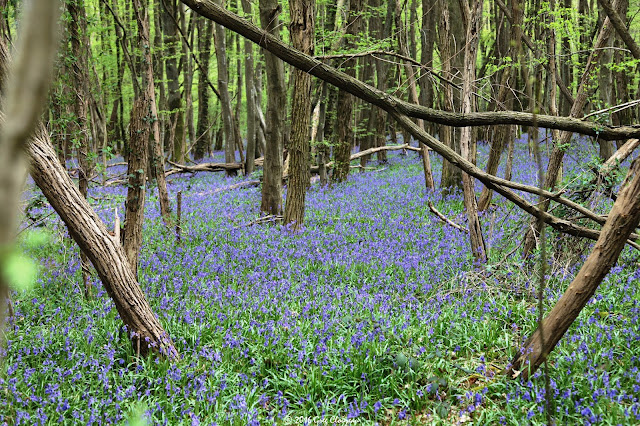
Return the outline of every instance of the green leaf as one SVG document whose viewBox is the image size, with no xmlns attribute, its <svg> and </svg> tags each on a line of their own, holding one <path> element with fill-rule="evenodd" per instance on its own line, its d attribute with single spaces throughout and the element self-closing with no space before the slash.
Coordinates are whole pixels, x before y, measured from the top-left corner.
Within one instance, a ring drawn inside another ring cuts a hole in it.
<svg viewBox="0 0 640 426">
<path fill-rule="evenodd" d="M 37 264 L 30 258 L 14 250 L 5 258 L 4 271 L 5 278 L 11 287 L 17 290 L 27 290 L 31 288 L 35 282 L 37 276 L 38 270 Z"/>
</svg>

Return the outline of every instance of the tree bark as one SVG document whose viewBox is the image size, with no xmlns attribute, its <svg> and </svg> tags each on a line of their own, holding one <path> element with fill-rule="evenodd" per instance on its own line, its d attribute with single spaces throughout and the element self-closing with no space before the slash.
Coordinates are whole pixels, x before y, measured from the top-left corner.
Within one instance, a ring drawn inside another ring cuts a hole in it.
<svg viewBox="0 0 640 426">
<path fill-rule="evenodd" d="M 640 222 L 640 160 L 636 159 L 630 169 L 598 239 L 591 253 L 574 279 L 565 292 L 544 320 L 540 328 L 535 331 L 512 361 L 506 372 L 514 378 L 520 376 L 526 381 L 544 361 L 595 293 L 601 282 L 615 264 L 624 246 L 627 239 Z"/>
<path fill-rule="evenodd" d="M 402 22 L 401 15 L 402 6 L 400 0 L 396 0 L 395 13 L 396 28 L 398 33 L 398 38 L 400 53 L 405 56 L 409 56 L 407 33 Z M 434 190 L 435 186 L 432 173 L 429 154 L 428 150 L 424 144 L 419 144 L 422 149 L 421 154 L 426 189 Z M 404 67 L 409 86 L 409 98 L 412 103 L 419 104 L 418 94 L 416 80 L 413 70 L 410 63 L 405 62 Z M 418 120 L 417 124 L 424 127 L 424 120 Z M 409 139 L 403 142 L 409 143 Z M 415 6 L 415 0 L 412 4 Z"/>
<path fill-rule="evenodd" d="M 245 175 L 253 173 L 255 165 L 258 126 L 257 125 L 256 102 L 255 78 L 254 73 L 254 61 L 253 44 L 249 39 L 244 39 L 245 73 L 246 120 L 247 124 L 247 143 L 245 163 Z M 243 12 L 250 17 L 252 16 L 252 3 L 248 0 L 241 0 Z"/>
<path fill-rule="evenodd" d="M 209 128 L 210 127 L 209 112 L 209 93 L 208 80 L 209 62 L 211 46 L 211 40 L 213 36 L 213 22 L 197 16 L 199 61 L 200 65 L 198 84 L 198 114 L 195 146 L 194 151 L 194 160 L 201 160 L 206 154 L 211 140 Z"/>
<path fill-rule="evenodd" d="M 90 150 L 89 145 L 89 124 L 87 116 L 89 92 L 88 81 L 89 81 L 87 59 L 88 54 L 86 36 L 86 14 L 83 0 L 69 0 L 66 5 L 70 15 L 69 26 L 69 33 L 71 40 L 71 46 L 72 54 L 75 58 L 71 66 L 73 85 L 75 92 L 75 102 L 73 102 L 75 118 L 74 123 L 74 129 L 78 161 L 78 182 L 80 193 L 86 198 L 88 194 L 88 177 L 91 172 L 91 166 L 88 156 Z M 91 298 L 91 285 L 88 278 L 88 262 L 85 254 L 81 251 L 80 255 L 83 285 L 86 299 Z"/>
<path fill-rule="evenodd" d="M 124 250 L 134 277 L 138 278 L 138 258 L 142 242 L 142 227 L 144 220 L 145 190 L 149 134 L 149 128 L 145 121 L 148 116 L 149 107 L 146 94 L 135 99 L 132 107 L 130 125 L 130 151 L 128 157 L 128 167 L 127 171 L 128 183 L 125 218 L 124 241 Z"/>
<path fill-rule="evenodd" d="M 290 225 L 293 230 L 298 230 L 303 226 L 306 191 L 310 180 L 309 168 L 310 162 L 310 140 L 309 136 L 311 109 L 311 76 L 303 71 L 294 68 L 293 75 L 293 95 L 291 121 L 292 125 L 291 143 L 288 150 L 290 159 L 289 180 L 284 216 L 284 225 Z M 290 34 L 293 47 L 306 54 L 313 54 L 315 32 L 315 0 L 290 0 Z"/>
<path fill-rule="evenodd" d="M 346 180 L 348 176 L 350 168 L 350 156 L 353 144 L 353 132 L 352 117 L 354 100 L 352 95 L 345 91 L 341 90 L 338 92 L 337 107 L 336 130 L 336 145 L 334 149 L 334 159 L 335 165 L 332 176 L 332 182 L 342 182 Z M 362 0 L 351 0 L 349 4 L 349 10 L 346 24 L 346 33 L 343 42 L 343 48 L 347 50 L 351 49 L 355 47 L 354 40 L 360 30 L 361 23 L 363 19 L 361 13 L 363 4 Z M 356 63 L 355 58 L 344 61 L 343 66 L 346 74 L 351 77 L 355 77 L 356 73 L 355 67 Z"/>
<path fill-rule="evenodd" d="M 262 189 L 261 211 L 270 215 L 282 215 L 282 181 L 283 159 L 284 133 L 286 106 L 286 92 L 284 80 L 284 63 L 269 51 L 264 51 L 267 79 L 267 91 L 268 95 L 266 117 L 266 139 L 264 156 L 265 160 L 263 169 L 264 177 Z M 280 22 L 279 15 L 282 9 L 277 0 L 260 0 L 259 4 L 261 25 L 274 39 L 280 41 Z"/>
<path fill-rule="evenodd" d="M 443 77 L 451 80 L 453 77 L 453 60 L 454 54 L 453 50 L 456 43 L 451 39 L 455 36 L 452 31 L 449 2 L 442 2 L 441 17 L 439 24 L 440 50 L 440 58 Z M 447 161 L 443 159 L 440 187 L 447 193 L 458 187 L 462 187 L 462 177 L 459 169 L 455 167 Z M 459 153 L 459 143 L 456 142 L 454 129 L 449 126 L 440 126 L 440 137 L 445 145 Z M 454 91 L 451 85 L 447 84 L 442 91 L 442 109 L 452 113 L 455 109 Z M 459 6 L 454 4 L 453 7 L 456 8 Z"/>
<path fill-rule="evenodd" d="M 225 153 L 225 162 L 230 163 L 234 163 L 236 150 L 232 106 L 228 87 L 229 75 L 226 48 L 225 31 L 222 25 L 214 24 L 214 30 L 215 36 L 214 41 L 216 54 L 218 73 L 218 89 L 220 93 L 220 103 L 222 115 L 225 141 L 224 149 Z M 236 174 L 235 171 L 229 171 L 227 175 L 232 176 Z M 223 3 L 219 0 L 219 4 Z"/>
<path fill-rule="evenodd" d="M 480 37 L 483 0 L 473 0 L 471 7 L 464 3 L 467 26 L 463 74 L 462 113 L 466 114 L 473 111 L 473 86 L 476 74 L 477 49 Z M 462 173 L 464 202 L 467 215 L 472 254 L 478 263 L 487 263 L 487 251 L 478 215 L 478 209 L 476 201 L 474 182 L 467 173 Z M 471 162 L 475 163 L 472 153 L 476 151 L 470 146 L 476 142 L 472 140 L 471 127 L 464 127 L 461 131 L 460 145 L 461 149 L 461 156 Z"/>
<path fill-rule="evenodd" d="M 167 106 L 170 113 L 170 117 L 165 129 L 165 149 L 170 149 L 174 161 L 180 162 L 184 162 L 185 146 L 185 133 L 184 112 L 182 108 L 182 100 L 180 90 L 178 63 L 178 48 L 179 46 L 177 20 L 178 13 L 177 0 L 161 0 L 165 7 L 162 14 L 162 27 L 164 35 L 164 48 L 166 53 L 165 62 L 165 69 L 167 81 L 168 94 L 167 99 Z"/>
<path fill-rule="evenodd" d="M 150 50 L 150 28 L 148 16 L 145 12 L 148 8 L 148 0 L 144 0 L 144 4 L 140 3 L 139 0 L 135 0 L 134 4 L 137 9 L 138 19 L 138 35 L 142 45 L 143 62 L 142 80 L 145 92 L 144 97 L 147 103 L 147 114 L 148 126 L 151 126 L 150 132 L 149 145 L 147 149 L 148 157 L 148 167 L 152 179 L 157 185 L 161 217 L 165 226 L 170 227 L 172 222 L 171 217 L 171 208 L 164 170 L 165 166 L 157 104 L 155 94 L 155 88 L 153 64 L 153 60 Z"/>
</svg>

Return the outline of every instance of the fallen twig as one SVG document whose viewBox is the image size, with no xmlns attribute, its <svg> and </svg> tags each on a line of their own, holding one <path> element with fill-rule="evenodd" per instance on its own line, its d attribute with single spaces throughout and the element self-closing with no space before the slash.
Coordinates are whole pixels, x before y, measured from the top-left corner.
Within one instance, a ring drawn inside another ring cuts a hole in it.
<svg viewBox="0 0 640 426">
<path fill-rule="evenodd" d="M 428 205 L 431 211 L 443 221 L 449 225 L 465 233 L 468 233 L 468 229 L 465 228 L 460 225 L 457 224 L 449 219 L 436 209 L 432 202 L 430 201 L 429 200 Z"/>
</svg>

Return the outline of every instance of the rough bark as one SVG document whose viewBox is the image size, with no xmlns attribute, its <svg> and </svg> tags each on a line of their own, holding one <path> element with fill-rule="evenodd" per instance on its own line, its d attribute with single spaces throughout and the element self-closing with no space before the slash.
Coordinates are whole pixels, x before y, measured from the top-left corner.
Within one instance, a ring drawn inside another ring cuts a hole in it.
<svg viewBox="0 0 640 426">
<path fill-rule="evenodd" d="M 164 170 L 165 166 L 157 104 L 155 94 L 155 85 L 154 78 L 153 61 L 150 50 L 151 45 L 148 15 L 145 11 L 148 5 L 146 0 L 143 3 L 137 0 L 134 4 L 138 18 L 138 36 L 143 47 L 142 52 L 143 58 L 142 82 L 144 93 L 144 97 L 147 102 L 148 108 L 147 118 L 148 126 L 151 126 L 150 133 L 149 145 L 147 150 L 148 154 L 148 167 L 151 179 L 155 182 L 158 190 L 158 194 L 161 216 L 166 227 L 168 227 L 172 224 L 171 215 L 171 209 L 166 180 Z"/>
<path fill-rule="evenodd" d="M 342 182 L 347 179 L 349 172 L 349 160 L 351 151 L 353 144 L 353 131 L 352 118 L 354 99 L 350 93 L 342 90 L 338 92 L 336 126 L 336 145 L 334 149 L 334 161 L 336 165 L 333 170 L 332 181 L 337 182 Z M 348 50 L 355 47 L 354 41 L 356 36 L 359 32 L 363 18 L 361 14 L 363 4 L 363 0 L 351 0 L 349 4 L 349 10 L 347 19 L 345 24 L 346 28 L 345 37 L 343 41 L 343 48 Z M 350 59 L 343 62 L 343 67 L 347 75 L 354 78 L 356 74 L 356 59 Z"/>
<path fill-rule="evenodd" d="M 130 148 L 128 158 L 128 166 L 127 170 L 128 182 L 126 205 L 124 237 L 124 250 L 134 277 L 138 278 L 138 258 L 142 242 L 142 228 L 144 220 L 145 190 L 147 163 L 147 150 L 150 132 L 147 123 L 149 108 L 146 92 L 144 95 L 135 99 L 132 107 L 130 125 Z"/>
<path fill-rule="evenodd" d="M 451 80 L 453 76 L 453 62 L 455 42 L 452 40 L 454 36 L 451 25 L 450 8 L 448 2 L 443 2 L 441 6 L 441 14 L 438 31 L 440 42 L 440 58 L 443 77 Z M 462 177 L 459 170 L 447 161 L 443 160 L 442 172 L 440 186 L 445 192 L 449 192 L 457 187 L 462 187 Z M 456 142 L 454 129 L 449 126 L 440 126 L 440 137 L 444 144 L 459 153 L 459 144 Z M 455 109 L 455 104 L 453 88 L 451 85 L 445 85 L 442 91 L 442 109 L 448 112 L 453 112 Z M 454 4 L 453 8 L 459 7 Z"/>
<path fill-rule="evenodd" d="M 261 211 L 270 215 L 282 215 L 282 181 L 283 159 L 284 133 L 286 106 L 286 91 L 284 81 L 284 63 L 270 51 L 264 51 L 267 81 L 267 91 L 268 95 L 266 117 L 265 150 L 264 154 L 265 160 L 263 169 L 264 177 L 262 190 Z M 270 34 L 272 39 L 280 42 L 280 22 L 279 15 L 282 9 L 277 0 L 259 0 L 261 26 Z"/>
<path fill-rule="evenodd" d="M 311 75 L 294 68 L 293 75 L 293 95 L 291 119 L 292 127 L 291 141 L 288 151 L 290 162 L 288 188 L 284 216 L 284 225 L 290 225 L 294 231 L 303 227 L 306 190 L 309 185 L 310 143 L 309 131 L 311 111 Z M 290 34 L 293 47 L 307 54 L 313 54 L 315 32 L 315 0 L 290 0 Z"/>
<path fill-rule="evenodd" d="M 507 370 L 507 374 L 527 380 L 544 361 L 595 293 L 601 282 L 615 264 L 624 246 L 627 239 L 640 222 L 640 161 L 636 159 L 625 180 L 598 239 L 591 253 L 570 285 L 544 320 L 540 328 L 535 331 L 512 361 Z M 540 337 L 544 335 L 544 342 Z"/>
<path fill-rule="evenodd" d="M 164 7 L 162 15 L 162 28 L 164 35 L 165 63 L 165 71 L 166 75 L 168 92 L 167 97 L 167 106 L 170 113 L 168 122 L 166 123 L 165 134 L 165 149 L 169 149 L 172 154 L 173 161 L 183 162 L 185 151 L 185 135 L 184 112 L 182 108 L 182 99 L 180 89 L 178 63 L 178 52 L 179 46 L 177 18 L 178 14 L 177 0 L 161 0 Z"/>
<path fill-rule="evenodd" d="M 72 237 L 86 254 L 94 266 L 107 292 L 114 302 L 115 306 L 131 337 L 134 349 L 143 356 L 152 352 L 177 359 L 178 353 L 169 337 L 153 313 L 131 269 L 122 246 L 114 241 L 102 221 L 75 187 L 69 176 L 59 163 L 46 134 L 42 128 L 30 144 L 28 152 L 31 159 L 31 174 L 36 184 L 41 190 L 51 205 L 67 226 Z"/>
<path fill-rule="evenodd" d="M 462 109 L 463 114 L 473 112 L 473 86 L 476 74 L 477 51 L 481 27 L 481 20 L 483 0 L 474 0 L 471 7 L 465 3 L 466 9 L 465 13 L 467 25 L 463 74 Z M 476 201 L 474 182 L 467 173 L 462 173 L 464 202 L 468 221 L 469 233 L 472 253 L 477 262 L 486 263 L 487 259 L 487 251 L 478 215 L 478 207 Z M 476 143 L 472 139 L 471 127 L 464 127 L 461 131 L 460 145 L 461 149 L 461 156 L 471 162 L 475 163 L 473 154 L 475 150 L 471 146 Z"/>
<path fill-rule="evenodd" d="M 225 142 L 224 146 L 225 156 L 225 162 L 230 163 L 235 162 L 235 139 L 232 107 L 228 84 L 229 79 L 228 62 L 226 47 L 225 33 L 224 28 L 220 25 L 214 23 L 214 30 L 215 36 L 214 40 L 217 64 L 218 84 L 218 89 L 220 93 L 220 100 Z M 229 175 L 235 175 L 235 172 L 229 171 Z"/>
<path fill-rule="evenodd" d="M 90 150 L 89 143 L 88 101 L 89 95 L 88 81 L 89 81 L 87 60 L 88 54 L 86 36 L 86 14 L 83 0 L 68 0 L 67 9 L 70 15 L 70 19 L 68 25 L 69 35 L 71 39 L 71 52 L 75 59 L 71 66 L 72 79 L 75 92 L 75 98 L 73 104 L 75 119 L 73 124 L 74 144 L 77 148 L 78 168 L 78 182 L 80 193 L 86 198 L 88 194 L 88 177 L 91 172 L 91 166 L 88 156 Z M 91 285 L 88 278 L 88 262 L 85 254 L 80 252 L 82 277 L 86 299 L 91 298 Z"/>
<path fill-rule="evenodd" d="M 244 69 L 245 75 L 246 120 L 247 124 L 247 143 L 245 163 L 245 173 L 248 175 L 253 173 L 255 165 L 258 125 L 257 127 L 256 101 L 256 97 L 254 67 L 254 61 L 253 44 L 249 39 L 244 39 L 244 45 L 245 65 Z M 252 4 L 247 0 L 241 0 L 243 12 L 248 16 L 252 16 Z"/>
<path fill-rule="evenodd" d="M 196 140 L 194 150 L 194 159 L 199 160 L 203 158 L 208 151 L 211 140 L 209 129 L 210 128 L 209 117 L 209 91 L 208 82 L 209 62 L 211 46 L 211 40 L 213 36 L 213 22 L 206 20 L 201 17 L 197 17 L 198 35 L 198 40 L 199 62 L 200 66 L 198 84 L 198 114 L 196 136 Z"/>
<path fill-rule="evenodd" d="M 395 13 L 396 29 L 398 33 L 398 38 L 400 53 L 405 56 L 409 56 L 408 40 L 407 33 L 404 27 L 401 17 L 401 0 L 396 0 Z M 404 68 L 409 87 L 409 100 L 415 104 L 419 104 L 419 99 L 415 75 L 410 62 L 405 62 Z M 425 185 L 427 189 L 435 189 L 428 150 L 424 144 L 419 144 L 422 149 L 421 155 L 423 166 L 423 171 L 425 179 Z M 418 120 L 417 124 L 424 127 L 424 120 Z M 409 143 L 409 140 L 405 140 L 404 143 Z M 415 5 L 415 1 L 411 4 Z"/>
</svg>

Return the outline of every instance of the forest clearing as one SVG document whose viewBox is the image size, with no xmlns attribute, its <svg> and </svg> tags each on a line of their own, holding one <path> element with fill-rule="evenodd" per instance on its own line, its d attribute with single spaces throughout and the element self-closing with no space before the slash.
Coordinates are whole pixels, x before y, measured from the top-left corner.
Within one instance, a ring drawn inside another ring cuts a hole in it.
<svg viewBox="0 0 640 426">
<path fill-rule="evenodd" d="M 2 86 L 0 153 L 0 424 L 221 424 L 640 424 L 640 234 L 640 124 L 640 61 L 638 5 L 628 0 L 387 0 L 256 0 L 221 1 L 211 0 L 0 0 L 0 82 Z"/>
</svg>

